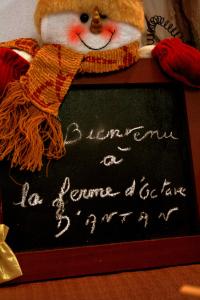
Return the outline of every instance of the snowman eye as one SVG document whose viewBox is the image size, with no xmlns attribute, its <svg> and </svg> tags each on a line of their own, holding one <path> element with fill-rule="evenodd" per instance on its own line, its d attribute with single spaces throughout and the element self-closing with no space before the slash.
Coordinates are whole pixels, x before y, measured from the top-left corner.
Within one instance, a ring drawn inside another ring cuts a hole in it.
<svg viewBox="0 0 200 300">
<path fill-rule="evenodd" d="M 82 23 L 87 23 L 89 19 L 89 15 L 85 13 L 83 13 L 80 15 L 80 19 Z"/>
<path fill-rule="evenodd" d="M 103 14 L 100 14 L 101 19 L 102 19 L 104 20 L 108 18 L 107 15 Z"/>
</svg>

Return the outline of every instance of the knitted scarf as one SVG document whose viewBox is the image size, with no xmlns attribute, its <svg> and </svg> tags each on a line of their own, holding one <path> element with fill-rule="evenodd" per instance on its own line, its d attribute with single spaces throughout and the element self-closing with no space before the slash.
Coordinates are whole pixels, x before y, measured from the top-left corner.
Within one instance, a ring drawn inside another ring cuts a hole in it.
<svg viewBox="0 0 200 300">
<path fill-rule="evenodd" d="M 92 51 L 85 55 L 74 51 L 60 45 L 44 45 L 41 49 L 33 39 L 19 39 L 17 40 L 0 44 L 0 47 L 6 47 L 26 51 L 34 57 L 26 74 L 21 76 L 20 80 L 10 83 L 7 88 L 4 99 L 0 105 L 0 161 L 7 157 L 11 160 L 11 167 L 19 166 L 21 170 L 40 171 L 42 167 L 42 161 L 43 157 L 50 159 L 58 159 L 65 155 L 65 147 L 63 139 L 61 124 L 58 118 L 59 108 L 76 74 L 85 72 L 92 73 L 100 73 L 114 71 L 127 67 L 136 62 L 138 58 L 138 41 L 117 49 L 104 51 Z"/>
</svg>

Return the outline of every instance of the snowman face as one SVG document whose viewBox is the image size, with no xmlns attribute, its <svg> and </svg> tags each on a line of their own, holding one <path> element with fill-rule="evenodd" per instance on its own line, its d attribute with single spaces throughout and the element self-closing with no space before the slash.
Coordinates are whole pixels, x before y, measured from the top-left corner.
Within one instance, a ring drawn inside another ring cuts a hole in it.
<svg viewBox="0 0 200 300">
<path fill-rule="evenodd" d="M 133 26 L 125 23 L 117 22 L 110 20 L 107 16 L 103 15 L 102 16 L 97 10 L 95 16 L 84 13 L 81 14 L 73 12 L 67 12 L 47 15 L 42 19 L 41 28 L 41 36 L 44 43 L 56 44 L 60 44 L 79 52 L 86 53 L 93 50 L 100 51 L 118 48 L 131 42 L 140 40 L 141 36 L 141 32 Z"/>
</svg>

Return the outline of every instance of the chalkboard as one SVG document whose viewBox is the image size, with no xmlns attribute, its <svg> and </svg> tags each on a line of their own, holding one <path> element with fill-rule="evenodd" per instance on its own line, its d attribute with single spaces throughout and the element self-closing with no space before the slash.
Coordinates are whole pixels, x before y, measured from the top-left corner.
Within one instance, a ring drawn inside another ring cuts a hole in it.
<svg viewBox="0 0 200 300">
<path fill-rule="evenodd" d="M 5 161 L 1 164 L 0 178 L 2 195 L 2 208 L 3 222 L 10 227 L 7 242 L 15 252 L 43 251 L 49 249 L 83 247 L 93 245 L 100 245 L 141 241 L 146 241 L 195 235 L 199 233 L 198 205 L 197 200 L 187 113 L 184 91 L 182 86 L 172 82 L 163 84 L 159 83 L 149 84 L 130 83 L 116 84 L 107 82 L 107 84 L 79 84 L 72 87 L 61 108 L 59 117 L 61 121 L 66 148 L 66 156 L 60 160 L 50 162 L 44 161 L 44 166 L 41 172 L 32 173 L 10 168 L 9 162 Z"/>
</svg>

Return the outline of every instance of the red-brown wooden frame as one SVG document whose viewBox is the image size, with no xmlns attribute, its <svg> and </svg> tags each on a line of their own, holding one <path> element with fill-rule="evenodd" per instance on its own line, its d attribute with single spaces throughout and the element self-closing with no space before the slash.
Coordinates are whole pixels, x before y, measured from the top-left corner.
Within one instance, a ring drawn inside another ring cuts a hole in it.
<svg viewBox="0 0 200 300">
<path fill-rule="evenodd" d="M 199 235 L 149 240 L 126 242 L 102 245 L 66 248 L 49 250 L 22 252 L 16 254 L 23 271 L 23 276 L 15 280 L 16 283 L 77 276 L 133 270 L 188 264 L 200 262 L 200 233 Z M 75 85 L 85 84 L 89 85 L 98 84 L 102 85 L 111 84 L 164 84 L 169 85 L 173 82 L 162 73 L 156 62 L 151 59 L 143 59 L 129 69 L 115 73 L 97 76 L 84 76 L 74 81 Z M 200 223 L 200 122 L 200 90 L 184 89 L 185 97 L 192 157 L 196 192 L 197 219 Z M 2 202 L 0 198 L 0 222 L 3 223 L 3 217 Z"/>
</svg>

